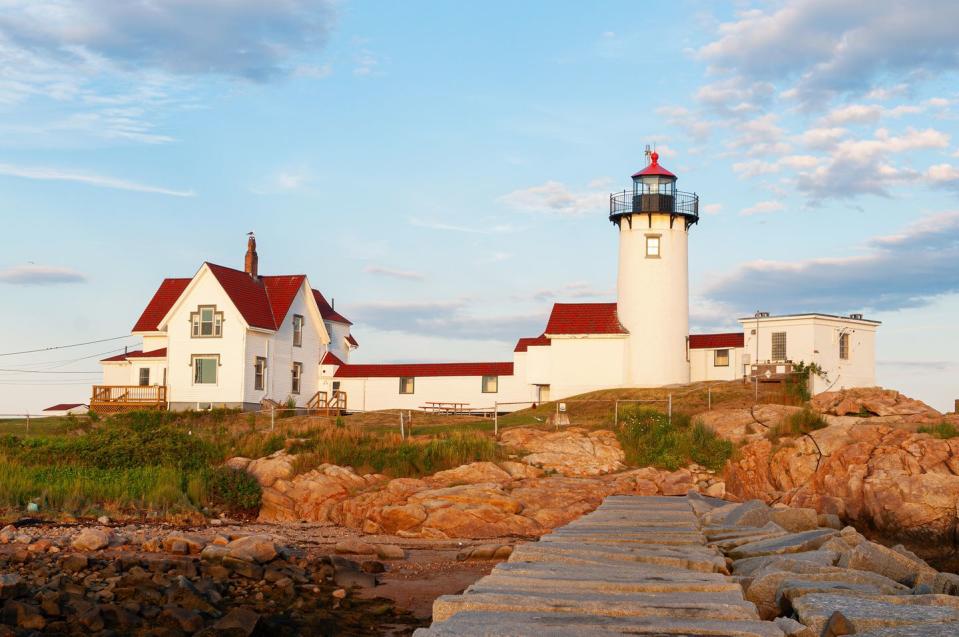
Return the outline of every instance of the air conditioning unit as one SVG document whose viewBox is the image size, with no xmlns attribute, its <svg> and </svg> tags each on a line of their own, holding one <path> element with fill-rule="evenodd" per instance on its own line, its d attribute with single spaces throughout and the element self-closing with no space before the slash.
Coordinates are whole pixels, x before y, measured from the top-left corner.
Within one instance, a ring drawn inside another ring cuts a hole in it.
<svg viewBox="0 0 959 637">
<path fill-rule="evenodd" d="M 855 320 L 862 320 L 863 318 L 863 314 L 861 313 L 853 313 L 849 315 L 849 318 Z"/>
<path fill-rule="evenodd" d="M 755 314 L 755 318 L 768 318 L 770 315 L 770 313 L 766 311 L 757 311 Z"/>
</svg>

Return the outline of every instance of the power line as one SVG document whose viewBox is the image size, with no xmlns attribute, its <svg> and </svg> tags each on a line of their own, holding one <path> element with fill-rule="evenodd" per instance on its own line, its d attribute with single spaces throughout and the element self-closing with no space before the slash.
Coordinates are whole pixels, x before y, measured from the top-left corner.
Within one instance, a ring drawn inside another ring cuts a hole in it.
<svg viewBox="0 0 959 637">
<path fill-rule="evenodd" d="M 28 362 L 24 362 L 18 363 L 23 367 L 45 367 L 48 369 L 52 369 L 64 366 L 79 361 L 124 351 L 128 348 L 124 346 L 101 352 L 77 358 L 46 361 Z"/>
<path fill-rule="evenodd" d="M 133 335 L 126 335 L 115 337 L 85 342 L 81 343 L 57 346 L 52 346 L 43 348 L 14 352 L 0 353 L 0 356 L 8 356 L 48 351 L 69 348 L 98 343 L 113 341 L 133 337 Z"/>
</svg>

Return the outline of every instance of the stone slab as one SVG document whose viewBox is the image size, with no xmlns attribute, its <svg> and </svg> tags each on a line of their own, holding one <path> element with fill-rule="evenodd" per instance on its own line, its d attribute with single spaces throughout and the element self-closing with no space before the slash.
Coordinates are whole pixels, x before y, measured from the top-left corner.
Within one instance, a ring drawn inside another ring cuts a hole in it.
<svg viewBox="0 0 959 637">
<path fill-rule="evenodd" d="M 717 637 L 783 637 L 784 633 L 772 623 L 756 621 L 729 621 L 636 617 L 609 617 L 577 614 L 507 613 L 484 611 L 464 611 L 427 629 L 418 629 L 413 637 L 546 637 L 603 637 L 615 635 L 639 635 Z"/>
<path fill-rule="evenodd" d="M 568 593 L 528 590 L 514 593 L 469 593 L 453 596 L 447 595 L 437 598 L 433 605 L 433 621 L 444 621 L 458 612 L 479 610 L 497 612 L 568 613 L 611 616 L 670 617 L 720 620 L 751 620 L 758 619 L 754 605 L 742 599 L 728 601 L 716 600 L 717 593 L 642 593 L 612 594 L 580 591 Z"/>
<path fill-rule="evenodd" d="M 638 547 L 628 547 L 611 545 L 601 546 L 557 542 L 541 543 L 537 542 L 518 546 L 511 555 L 509 562 L 529 561 L 578 563 L 602 561 L 638 562 L 706 572 L 725 572 L 726 566 L 725 559 L 714 551 L 689 547 L 676 547 L 649 545 Z"/>
<path fill-rule="evenodd" d="M 959 622 L 959 598 L 942 595 L 864 596 L 849 596 L 821 593 L 811 593 L 793 600 L 792 605 L 799 621 L 812 629 L 815 634 L 821 634 L 830 617 L 837 611 L 844 615 L 857 634 L 871 630 L 913 624 Z"/>
<path fill-rule="evenodd" d="M 742 545 L 730 550 L 729 557 L 735 560 L 744 558 L 771 555 L 777 555 L 811 551 L 817 549 L 828 540 L 839 533 L 833 529 L 817 529 L 798 533 L 794 533 L 771 539 L 763 540 Z"/>
<path fill-rule="evenodd" d="M 857 637 L 942 637 L 959 635 L 959 622 L 949 622 L 940 624 L 916 624 L 871 630 L 861 633 L 857 633 Z"/>
</svg>

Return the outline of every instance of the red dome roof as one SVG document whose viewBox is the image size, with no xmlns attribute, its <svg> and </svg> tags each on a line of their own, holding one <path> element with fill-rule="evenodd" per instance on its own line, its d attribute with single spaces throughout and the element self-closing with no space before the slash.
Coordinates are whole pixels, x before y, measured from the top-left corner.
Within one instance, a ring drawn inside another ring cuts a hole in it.
<svg viewBox="0 0 959 637">
<path fill-rule="evenodd" d="M 632 175 L 633 179 L 643 176 L 662 176 L 676 179 L 676 175 L 675 175 L 658 164 L 659 154 L 655 151 L 650 155 L 651 163 L 640 171 Z"/>
</svg>

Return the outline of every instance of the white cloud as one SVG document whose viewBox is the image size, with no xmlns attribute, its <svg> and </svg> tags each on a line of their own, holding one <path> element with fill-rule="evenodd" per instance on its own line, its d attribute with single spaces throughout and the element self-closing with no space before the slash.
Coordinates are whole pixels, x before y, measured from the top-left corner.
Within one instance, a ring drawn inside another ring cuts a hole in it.
<svg viewBox="0 0 959 637">
<path fill-rule="evenodd" d="M 749 216 L 759 214 L 765 214 L 777 212 L 785 208 L 784 204 L 778 201 L 773 201 L 762 201 L 755 204 L 740 211 L 740 215 L 745 216 Z"/>
<path fill-rule="evenodd" d="M 925 176 L 933 185 L 950 188 L 954 188 L 959 189 L 959 168 L 950 164 L 943 163 L 931 166 L 927 170 Z"/>
<path fill-rule="evenodd" d="M 426 278 L 424 274 L 414 271 L 396 269 L 373 265 L 367 265 L 363 270 L 365 273 L 397 279 L 415 281 L 422 281 Z"/>
<path fill-rule="evenodd" d="M 181 197 L 192 197 L 196 193 L 189 191 L 175 190 L 126 180 L 113 177 L 56 168 L 15 166 L 10 164 L 0 164 L 0 175 L 4 175 L 37 180 L 77 182 L 98 187 Z"/>
<path fill-rule="evenodd" d="M 572 282 L 561 286 L 557 288 L 550 288 L 540 289 L 528 295 L 514 295 L 513 299 L 520 300 L 532 300 L 553 302 L 574 299 L 603 298 L 608 298 L 614 295 L 614 290 L 597 288 L 591 284 L 586 282 Z"/>
<path fill-rule="evenodd" d="M 776 114 L 771 113 L 733 124 L 734 137 L 729 144 L 730 149 L 744 151 L 747 156 L 779 155 L 790 151 L 791 147 L 784 139 L 784 129 L 777 123 L 779 118 Z"/>
<path fill-rule="evenodd" d="M 434 230 L 464 233 L 469 234 L 506 234 L 518 232 L 518 228 L 509 224 L 491 224 L 487 226 L 479 227 L 466 226 L 426 220 L 413 217 L 409 219 L 410 225 L 423 228 Z"/>
<path fill-rule="evenodd" d="M 541 185 L 513 191 L 501 197 L 500 201 L 518 210 L 530 212 L 558 214 L 564 216 L 581 216 L 603 211 L 608 207 L 608 192 L 604 190 L 598 190 L 575 192 L 565 185 L 559 182 L 550 180 Z"/>
<path fill-rule="evenodd" d="M 714 71 L 726 71 L 745 82 L 767 81 L 796 82 L 791 94 L 810 107 L 823 103 L 825 97 L 841 93 L 868 94 L 875 98 L 885 98 L 904 91 L 892 81 L 909 84 L 917 70 L 925 74 L 956 70 L 959 66 L 959 4 L 940 0 L 847 0 L 841 3 L 830 0 L 797 0 L 784 5 L 776 4 L 770 8 L 744 11 L 734 20 L 720 25 L 717 39 L 699 49 L 698 55 L 710 63 Z M 888 87 L 884 93 L 874 90 L 880 82 Z"/>
<path fill-rule="evenodd" d="M 348 314 L 358 323 L 380 329 L 416 335 L 425 335 L 476 340 L 504 339 L 508 341 L 542 328 L 544 317 L 540 314 L 492 316 L 477 315 L 466 299 L 455 300 L 404 302 L 380 302 L 362 303 L 348 308 Z"/>
<path fill-rule="evenodd" d="M 845 106 L 839 107 L 833 110 L 821 119 L 822 124 L 825 128 L 853 123 L 876 123 L 882 115 L 883 111 L 881 106 L 873 104 L 850 104 Z"/>
<path fill-rule="evenodd" d="M 756 261 L 747 263 L 708 286 L 705 291 L 705 297 L 743 311 L 752 311 L 758 306 L 777 312 L 819 311 L 837 313 L 865 310 L 892 310 L 926 305 L 937 296 L 959 292 L 959 212 L 947 212 L 925 217 L 894 235 L 875 237 L 865 243 L 865 254 L 788 262 Z M 850 253 L 861 251 L 861 245 L 849 249 Z"/>
<path fill-rule="evenodd" d="M 81 283 L 87 280 L 83 274 L 69 268 L 31 264 L 15 266 L 0 270 L 0 283 L 33 286 L 50 285 L 66 283 Z"/>
<path fill-rule="evenodd" d="M 820 150 L 834 147 L 837 142 L 846 135 L 848 131 L 844 128 L 838 127 L 819 127 L 806 130 L 798 138 L 800 142 L 808 148 Z"/>
<path fill-rule="evenodd" d="M 704 213 L 708 215 L 714 215 L 718 214 L 722 211 L 723 205 L 718 203 L 714 203 L 710 204 L 704 204 L 703 209 Z"/>
</svg>

